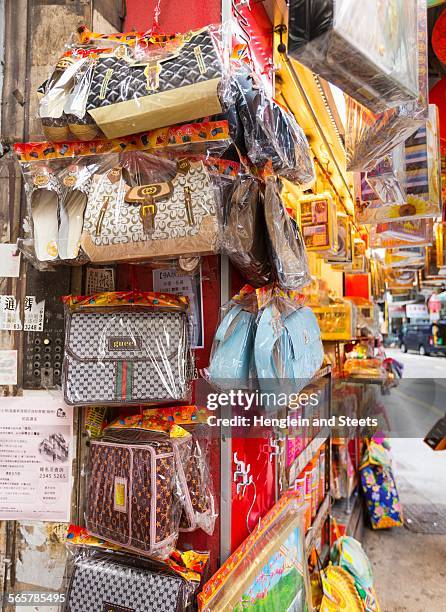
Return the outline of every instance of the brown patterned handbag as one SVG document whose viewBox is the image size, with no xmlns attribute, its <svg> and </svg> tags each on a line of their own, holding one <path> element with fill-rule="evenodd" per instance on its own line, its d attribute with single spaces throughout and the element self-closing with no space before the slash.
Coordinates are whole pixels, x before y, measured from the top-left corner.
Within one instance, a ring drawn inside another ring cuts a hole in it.
<svg viewBox="0 0 446 612">
<path fill-rule="evenodd" d="M 176 543 L 182 511 L 185 507 L 189 521 L 194 521 L 183 466 L 187 464 L 191 453 L 192 441 L 191 436 L 172 438 L 163 433 L 133 429 L 108 431 L 102 440 L 91 442 L 86 526 L 90 534 L 148 556 L 164 559 L 168 557 Z"/>
</svg>

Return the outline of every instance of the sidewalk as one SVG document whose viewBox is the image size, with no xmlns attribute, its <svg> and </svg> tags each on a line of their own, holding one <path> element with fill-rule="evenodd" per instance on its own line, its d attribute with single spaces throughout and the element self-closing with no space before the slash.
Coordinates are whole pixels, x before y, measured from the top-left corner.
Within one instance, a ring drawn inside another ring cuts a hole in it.
<svg viewBox="0 0 446 612">
<path fill-rule="evenodd" d="M 415 533 L 404 527 L 373 532 L 369 527 L 365 529 L 363 545 L 372 562 L 377 593 L 383 612 L 443 612 L 446 608 L 446 535 Z M 402 506 L 413 504 L 423 505 L 427 512 L 432 508 L 432 504 L 446 516 L 446 453 L 434 453 L 419 439 L 394 439 L 392 445 L 394 471 Z"/>
</svg>

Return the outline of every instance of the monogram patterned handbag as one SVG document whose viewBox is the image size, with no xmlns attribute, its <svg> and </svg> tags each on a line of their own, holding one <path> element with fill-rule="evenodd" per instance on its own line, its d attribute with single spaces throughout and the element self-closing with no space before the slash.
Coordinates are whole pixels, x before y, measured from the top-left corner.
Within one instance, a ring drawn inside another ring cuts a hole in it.
<svg viewBox="0 0 446 612">
<path fill-rule="evenodd" d="M 152 258 L 188 257 L 211 254 L 217 250 L 218 230 L 216 204 L 213 187 L 209 174 L 202 162 L 190 162 L 182 159 L 177 165 L 176 174 L 172 180 L 130 188 L 126 183 L 121 168 L 116 168 L 105 174 L 95 176 L 86 209 L 81 245 L 92 262 L 124 261 L 136 261 Z"/>
<path fill-rule="evenodd" d="M 186 508 L 191 521 L 190 504 L 184 504 L 187 488 L 183 465 L 187 464 L 191 450 L 191 436 L 171 438 L 165 433 L 139 430 L 110 430 L 102 440 L 91 442 L 86 526 L 90 534 L 148 556 L 164 559 L 172 552 L 177 539 L 182 506 Z"/>
<path fill-rule="evenodd" d="M 209 27 L 177 37 L 156 52 L 140 58 L 133 58 L 123 46 L 108 56 L 101 55 L 96 62 L 86 106 L 87 111 L 108 138 L 114 138 L 218 114 L 222 112 L 217 90 L 221 80 L 223 69 L 215 32 Z"/>
<path fill-rule="evenodd" d="M 186 608 L 188 596 L 188 586 L 183 578 L 166 567 L 160 568 L 156 563 L 121 555 L 100 552 L 93 554 L 80 556 L 76 559 L 68 591 L 65 612 L 153 612 L 179 612 Z"/>
<path fill-rule="evenodd" d="M 119 294 L 99 294 L 79 299 L 81 303 L 77 308 L 67 310 L 66 338 L 63 371 L 65 402 L 71 405 L 129 405 L 179 401 L 187 401 L 189 395 L 192 366 L 187 309 L 187 300 L 165 294 L 141 294 L 148 298 L 141 304 L 133 303 L 135 292 L 130 292 L 128 299 L 121 299 Z M 117 296 L 107 302 L 107 296 Z"/>
</svg>

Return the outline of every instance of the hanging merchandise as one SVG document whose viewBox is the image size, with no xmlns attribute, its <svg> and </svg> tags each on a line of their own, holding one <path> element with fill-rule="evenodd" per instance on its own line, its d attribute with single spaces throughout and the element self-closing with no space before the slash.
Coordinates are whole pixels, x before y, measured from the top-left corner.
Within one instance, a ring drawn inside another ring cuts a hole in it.
<svg viewBox="0 0 446 612">
<path fill-rule="evenodd" d="M 128 556 L 119 552 L 112 553 L 99 550 L 89 550 L 79 547 L 79 551 L 71 561 L 70 573 L 71 577 L 67 594 L 67 609 L 71 612 L 97 612 L 101 610 L 120 612 L 131 610 L 142 612 L 156 609 L 165 612 L 176 612 L 187 608 L 194 590 L 194 586 L 168 566 L 157 562 Z"/>
<path fill-rule="evenodd" d="M 359 4 L 353 0 L 332 1 L 320 0 L 292 0 L 289 7 L 288 36 L 288 48 L 289 54 L 317 74 L 336 85 L 370 110 L 377 113 L 417 98 L 418 94 L 417 19 L 417 0 L 395 0 L 379 5 L 373 0 L 365 0 Z"/>
<path fill-rule="evenodd" d="M 155 558 L 166 559 L 174 548 L 178 537 L 182 512 L 186 513 L 188 524 L 195 526 L 195 514 L 186 478 L 192 450 L 192 436 L 180 427 L 170 427 L 167 421 L 148 416 L 142 419 L 132 420 L 128 423 L 113 422 L 103 432 L 101 439 L 91 441 L 89 462 L 88 497 L 86 508 L 86 527 L 90 534 L 118 545 Z"/>
<path fill-rule="evenodd" d="M 203 588 L 198 597 L 199 611 L 204 612 L 237 611 L 248 608 L 271 610 L 285 610 L 292 609 L 301 612 L 311 608 L 311 596 L 307 566 L 304 549 L 303 518 L 302 510 L 294 496 L 288 494 L 283 497 L 259 523 L 255 530 L 229 558 Z"/>
<path fill-rule="evenodd" d="M 167 294 L 136 292 L 112 292 L 86 296 L 68 296 L 64 298 L 66 318 L 66 334 L 63 370 L 64 400 L 71 405 L 121 405 L 147 404 L 188 400 L 193 366 L 189 335 L 188 298 Z"/>
<path fill-rule="evenodd" d="M 385 255 L 384 264 L 386 268 L 420 268 L 424 266 L 425 262 L 425 247 L 406 247 L 408 248 L 394 249 L 387 249 Z"/>
<path fill-rule="evenodd" d="M 197 256 L 216 252 L 219 247 L 219 220 L 224 186 L 231 185 L 231 167 L 218 157 L 229 146 L 228 125 L 223 121 L 163 130 L 139 136 L 139 140 L 99 141 L 47 147 L 52 156 L 45 159 L 44 143 L 17 146 L 16 150 L 25 180 L 29 216 L 32 227 L 32 238 L 21 242 L 33 247 L 37 262 L 70 263 L 110 263 Z M 150 147 L 151 153 L 140 150 Z"/>
<path fill-rule="evenodd" d="M 249 388 L 255 377 L 255 366 L 253 358 L 254 352 L 254 341 L 256 330 L 256 319 L 258 310 L 256 293 L 252 287 L 247 284 L 238 294 L 233 297 L 227 306 L 222 309 L 221 319 L 215 335 L 211 352 L 211 358 L 207 373 L 208 378 L 215 386 L 242 389 Z"/>
<path fill-rule="evenodd" d="M 347 171 L 369 171 L 376 165 L 376 161 L 382 159 L 424 125 L 428 115 L 428 101 L 435 102 L 430 96 L 428 86 L 428 53 L 427 0 L 416 0 L 418 21 L 418 46 L 413 48 L 417 53 L 419 94 L 417 99 L 398 106 L 379 114 L 375 114 L 360 104 L 351 97 L 346 96 L 346 114 L 345 137 L 347 164 Z"/>
<path fill-rule="evenodd" d="M 415 219 L 412 220 L 389 222 L 379 224 L 370 228 L 370 244 L 371 248 L 384 248 L 389 249 L 410 246 L 425 246 L 433 244 L 433 219 Z"/>
<path fill-rule="evenodd" d="M 352 259 L 353 255 L 352 250 L 352 225 L 348 215 L 341 213 L 337 213 L 337 241 L 338 247 L 336 253 L 327 257 L 327 263 L 343 263 L 352 264 Z"/>
<path fill-rule="evenodd" d="M 300 200 L 300 224 L 306 248 L 309 251 L 314 251 L 326 255 L 335 255 L 338 251 L 339 246 L 338 241 L 338 230 L 337 223 L 336 206 L 329 192 L 319 194 L 302 196 Z"/>
<path fill-rule="evenodd" d="M 50 139 L 65 140 L 70 132 L 80 139 L 89 140 L 97 136 L 98 129 L 108 138 L 114 138 L 217 114 L 222 110 L 218 94 L 218 89 L 224 75 L 222 42 L 225 38 L 219 26 L 210 26 L 173 37 L 150 37 L 143 35 L 140 39 L 135 34 L 128 40 L 112 41 L 110 46 L 92 47 L 81 45 L 69 49 L 57 65 L 50 79 L 41 87 L 42 95 L 39 105 L 39 115 Z"/>
<path fill-rule="evenodd" d="M 386 285 L 389 290 L 402 289 L 412 289 L 415 282 L 416 272 L 412 270 L 386 269 L 385 278 L 386 276 Z"/>
<path fill-rule="evenodd" d="M 286 210 L 281 193 L 281 187 L 277 179 L 269 177 L 266 182 L 264 204 L 267 229 L 271 254 L 276 276 L 279 283 L 283 288 L 291 291 L 299 290 L 308 284 L 311 279 L 309 271 L 308 259 L 300 228 L 295 220 Z"/>
<path fill-rule="evenodd" d="M 371 440 L 365 451 L 360 468 L 361 481 L 370 520 L 373 529 L 383 529 L 403 525 L 403 518 L 402 511 L 395 482 L 392 471 L 390 453 L 383 445 Z"/>
<path fill-rule="evenodd" d="M 382 204 L 386 204 L 390 203 L 397 204 L 401 204 L 405 203 L 407 196 L 405 187 L 407 179 L 406 174 L 406 167 L 405 150 L 404 143 L 394 148 L 390 154 L 385 157 L 370 171 L 366 173 L 366 181 L 378 197 Z"/>
<path fill-rule="evenodd" d="M 268 288 L 258 289 L 259 309 L 258 325 L 255 337 L 254 352 L 256 370 L 261 389 L 272 391 L 279 389 L 284 392 L 297 393 L 307 385 L 322 365 L 324 356 L 321 334 L 317 320 L 312 310 L 302 305 L 302 296 L 276 288 L 271 292 Z"/>
<path fill-rule="evenodd" d="M 433 105 L 429 105 L 429 117 L 424 126 L 405 142 L 406 170 L 407 180 L 406 185 L 407 197 L 403 203 L 388 201 L 384 206 L 380 199 L 370 187 L 363 175 L 355 174 L 356 193 L 355 212 L 356 222 L 364 224 L 377 224 L 382 222 L 439 216 L 441 209 L 441 189 L 440 156 L 438 126 L 439 125 L 437 108 Z"/>
<path fill-rule="evenodd" d="M 293 115 L 268 96 L 260 78 L 245 65 L 233 62 L 229 87 L 223 102 L 226 110 L 231 136 L 241 156 L 255 166 L 262 168 L 272 166 L 271 170 L 280 175 L 307 188 L 311 187 L 315 180 L 315 171 L 311 151 L 306 137 Z"/>
<path fill-rule="evenodd" d="M 230 192 L 223 203 L 222 240 L 222 249 L 250 284 L 255 287 L 264 285 L 272 280 L 272 271 L 268 249 L 268 242 L 263 200 L 263 195 L 260 181 L 249 174 L 240 174 L 235 181 Z"/>
</svg>

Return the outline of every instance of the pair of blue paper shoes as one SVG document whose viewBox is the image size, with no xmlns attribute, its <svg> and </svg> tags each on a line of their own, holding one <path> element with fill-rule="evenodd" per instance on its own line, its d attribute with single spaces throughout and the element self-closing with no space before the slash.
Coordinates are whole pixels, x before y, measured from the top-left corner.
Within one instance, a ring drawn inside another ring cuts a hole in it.
<svg viewBox="0 0 446 612">
<path fill-rule="evenodd" d="M 239 305 L 234 305 L 220 323 L 215 336 L 214 350 L 208 370 L 210 380 L 218 386 L 237 389 L 252 388 L 254 379 L 258 379 L 261 390 L 274 390 L 283 386 L 297 392 L 305 387 L 321 366 L 324 358 L 324 352 L 317 320 L 311 309 L 307 307 L 296 308 L 290 312 L 281 313 L 275 304 L 271 303 L 262 310 L 257 317 Z"/>
</svg>

